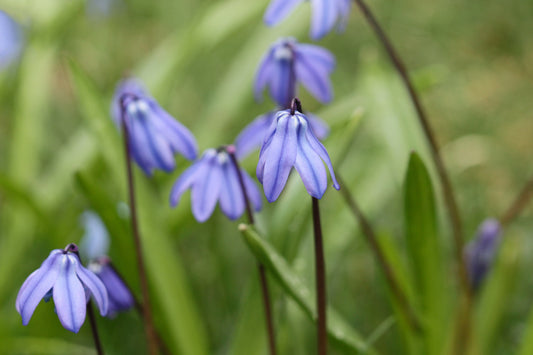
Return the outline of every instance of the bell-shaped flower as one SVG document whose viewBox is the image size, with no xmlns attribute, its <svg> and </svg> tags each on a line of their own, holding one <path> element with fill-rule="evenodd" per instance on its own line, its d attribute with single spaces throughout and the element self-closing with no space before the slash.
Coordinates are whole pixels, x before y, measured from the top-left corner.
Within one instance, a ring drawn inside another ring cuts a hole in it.
<svg viewBox="0 0 533 355">
<path fill-rule="evenodd" d="M 108 254 L 110 243 L 110 239 L 109 234 L 101 218 L 93 211 L 85 211 L 81 217 L 81 222 L 85 230 L 85 232 L 80 242 L 80 251 L 84 260 L 92 260 Z"/>
<path fill-rule="evenodd" d="M 274 43 L 263 58 L 256 74 L 254 89 L 256 100 L 260 100 L 264 87 L 268 86 L 271 97 L 281 108 L 288 108 L 293 98 L 297 96 L 297 84 L 301 83 L 320 103 L 327 103 L 332 100 L 333 92 L 332 86 L 329 76 L 335 67 L 335 59 L 331 52 L 319 46 L 299 43 L 293 38 L 283 38 Z"/>
<path fill-rule="evenodd" d="M 107 291 L 109 302 L 108 311 L 106 315 L 108 317 L 114 317 L 117 312 L 126 311 L 135 306 L 135 300 L 129 288 L 110 262 L 109 258 L 104 256 L 91 261 L 88 266 L 88 269 L 98 276 L 98 277 L 103 283 Z"/>
<path fill-rule="evenodd" d="M 174 119 L 171 115 L 161 108 L 157 102 L 147 94 L 141 84 L 133 79 L 127 79 L 119 84 L 115 92 L 112 105 L 112 115 L 115 122 L 120 128 L 124 118 L 129 137 L 129 146 L 133 159 L 146 174 L 151 176 L 155 168 L 168 172 L 172 171 L 175 167 L 174 154 L 179 153 L 189 160 L 195 160 L 197 153 L 197 147 L 195 139 L 191 132 L 183 125 Z"/>
<path fill-rule="evenodd" d="M 21 28 L 8 14 L 1 10 L 0 11 L 0 32 L 1 36 L 0 45 L 0 70 L 6 68 L 18 58 L 22 50 L 24 38 Z"/>
<path fill-rule="evenodd" d="M 308 118 L 302 113 L 292 108 L 278 112 L 266 136 L 261 149 L 256 173 L 259 180 L 263 185 L 265 195 L 269 202 L 275 201 L 283 190 L 293 166 L 299 174 L 308 193 L 319 200 L 327 190 L 327 175 L 324 163 L 328 166 L 332 180 L 334 188 L 339 189 L 340 187 L 335 177 L 330 158 L 325 148 L 315 135 L 310 127 Z"/>
<path fill-rule="evenodd" d="M 255 150 L 260 148 L 264 141 L 265 136 L 276 116 L 277 111 L 271 111 L 267 113 L 259 116 L 246 126 L 236 138 L 235 142 L 237 157 L 242 159 Z M 324 121 L 314 114 L 306 113 L 310 127 L 317 138 L 321 140 L 327 137 L 329 133 L 329 127 Z"/>
<path fill-rule="evenodd" d="M 310 35 L 314 40 L 318 40 L 328 33 L 337 23 L 339 30 L 343 30 L 347 21 L 351 4 L 351 0 L 310 0 L 312 9 L 312 13 Z M 305 1 L 303 0 L 272 0 L 269 5 L 264 16 L 264 22 L 269 26 L 274 26 L 283 20 L 294 10 L 296 6 Z"/>
<path fill-rule="evenodd" d="M 51 292 L 58 318 L 65 329 L 77 333 L 84 322 L 86 315 L 86 305 L 91 295 L 96 302 L 103 317 L 108 311 L 108 296 L 105 286 L 96 275 L 84 267 L 75 253 L 78 249 L 73 243 L 62 250 L 53 250 L 48 257 L 42 264 L 40 268 L 33 272 L 25 281 L 19 291 L 16 301 L 16 308 L 22 318 L 23 325 L 27 325 L 40 301 Z"/>
<path fill-rule="evenodd" d="M 495 219 L 486 219 L 479 227 L 475 238 L 466 246 L 464 256 L 472 288 L 475 290 L 479 288 L 489 271 L 491 267 L 501 241 L 501 224 Z"/>
<path fill-rule="evenodd" d="M 210 217 L 218 200 L 222 211 L 229 219 L 234 220 L 240 217 L 245 212 L 245 202 L 240 183 L 237 169 L 225 148 L 219 149 L 207 149 L 202 156 L 177 179 L 170 194 L 170 203 L 173 208 L 178 204 L 182 195 L 187 189 L 191 188 L 191 205 L 193 214 L 199 222 L 204 222 Z M 240 169 L 248 198 L 254 210 L 259 211 L 262 204 L 260 192 L 252 179 L 244 170 Z"/>
</svg>

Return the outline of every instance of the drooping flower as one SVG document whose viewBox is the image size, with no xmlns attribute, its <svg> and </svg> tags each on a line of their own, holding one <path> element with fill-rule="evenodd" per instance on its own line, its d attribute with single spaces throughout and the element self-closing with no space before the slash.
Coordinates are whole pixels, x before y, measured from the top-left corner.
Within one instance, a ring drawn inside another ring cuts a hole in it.
<svg viewBox="0 0 533 355">
<path fill-rule="evenodd" d="M 24 37 L 21 29 L 17 22 L 16 22 L 4 11 L 0 10 L 0 32 L 1 36 L 0 45 L 0 70 L 1 70 L 7 67 L 20 55 L 24 41 L 23 38 Z"/>
<path fill-rule="evenodd" d="M 314 40 L 318 40 L 328 33 L 337 22 L 339 30 L 343 30 L 347 21 L 351 4 L 351 0 L 310 0 L 312 9 L 312 13 L 310 35 Z M 294 10 L 296 6 L 305 0 L 272 0 L 269 5 L 264 16 L 264 22 L 269 26 L 274 26 L 283 20 Z"/>
<path fill-rule="evenodd" d="M 107 230 L 101 218 L 93 211 L 85 211 L 81 217 L 81 221 L 85 230 L 85 233 L 80 242 L 82 255 L 84 259 L 91 260 L 108 254 L 110 242 L 110 238 Z"/>
<path fill-rule="evenodd" d="M 117 312 L 126 311 L 135 306 L 135 300 L 130 290 L 113 266 L 109 258 L 104 256 L 93 260 L 88 264 L 88 269 L 95 273 L 105 286 L 108 295 L 109 301 L 108 311 L 106 315 L 108 317 L 114 317 Z"/>
<path fill-rule="evenodd" d="M 276 116 L 277 111 L 271 111 L 257 117 L 243 129 L 236 139 L 235 144 L 238 158 L 241 159 L 245 157 L 254 150 L 260 148 L 264 141 L 265 136 Z M 329 133 L 329 128 L 327 124 L 317 116 L 310 113 L 306 113 L 306 117 L 308 118 L 309 125 L 316 137 L 320 140 L 326 138 Z"/>
<path fill-rule="evenodd" d="M 281 108 L 289 108 L 292 99 L 297 96 L 297 84 L 301 83 L 320 103 L 328 103 L 332 98 L 333 92 L 329 75 L 335 67 L 335 59 L 331 52 L 319 46 L 299 43 L 293 38 L 281 38 L 272 45 L 267 53 L 263 58 L 256 75 L 254 89 L 256 100 L 260 100 L 264 86 L 268 86 L 271 97 Z"/>
<path fill-rule="evenodd" d="M 236 167 L 231 160 L 225 147 L 218 149 L 209 149 L 204 152 L 202 157 L 198 160 L 181 175 L 175 183 L 170 194 L 170 203 L 173 208 L 177 205 L 182 195 L 187 189 L 191 188 L 191 205 L 193 214 L 199 222 L 204 222 L 210 217 L 218 201 L 223 213 L 232 220 L 239 218 L 245 210 L 245 204 Z M 257 187 L 249 175 L 241 168 L 243 179 L 248 198 L 253 208 L 258 212 L 261 208 L 261 196 Z"/>
<path fill-rule="evenodd" d="M 108 296 L 105 286 L 95 274 L 83 267 L 77 255 L 77 246 L 70 244 L 64 250 L 58 249 L 52 251 L 46 260 L 42 263 L 41 267 L 32 273 L 25 281 L 19 291 L 16 301 L 16 308 L 22 318 L 23 325 L 28 325 L 35 309 L 42 299 L 51 291 L 58 317 L 64 328 L 73 332 L 77 333 L 84 322 L 86 314 L 86 305 L 90 295 L 94 298 L 103 317 L 108 312 Z"/>
<path fill-rule="evenodd" d="M 295 100 L 292 108 L 278 112 L 266 136 L 261 149 L 256 173 L 259 180 L 263 185 L 264 191 L 268 201 L 273 202 L 278 198 L 285 185 L 293 166 L 299 174 L 308 193 L 319 200 L 327 190 L 327 175 L 324 163 L 328 166 L 332 180 L 334 188 L 339 189 L 340 187 L 335 177 L 330 158 L 325 148 L 313 133 L 306 116 L 294 107 L 299 105 L 299 101 Z"/>
<path fill-rule="evenodd" d="M 128 79 L 121 82 L 116 89 L 112 105 L 112 115 L 116 124 L 121 128 L 123 115 L 125 120 L 129 136 L 129 145 L 133 159 L 146 174 L 151 176 L 154 169 L 160 169 L 170 173 L 175 167 L 174 154 L 179 153 L 189 160 L 195 159 L 197 154 L 197 148 L 195 139 L 191 132 L 183 125 L 174 119 L 171 115 L 161 108 L 157 102 L 147 94 L 142 86 L 137 80 Z"/>
<path fill-rule="evenodd" d="M 501 241 L 501 224 L 495 219 L 486 219 L 479 227 L 476 236 L 465 248 L 465 260 L 472 287 L 475 290 L 479 288 L 489 271 L 491 267 Z"/>
</svg>

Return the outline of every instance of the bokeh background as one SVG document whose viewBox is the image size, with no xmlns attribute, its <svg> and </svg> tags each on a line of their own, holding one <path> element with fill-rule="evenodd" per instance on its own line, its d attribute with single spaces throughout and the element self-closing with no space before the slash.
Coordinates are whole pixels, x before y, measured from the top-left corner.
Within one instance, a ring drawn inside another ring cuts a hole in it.
<svg viewBox="0 0 533 355">
<path fill-rule="evenodd" d="M 14 305 L 18 289 L 26 277 L 41 264 L 50 251 L 81 239 L 80 215 L 90 208 L 102 217 L 112 237 L 110 256 L 134 290 L 139 290 L 128 219 L 123 207 L 126 196 L 126 179 L 121 138 L 108 115 L 113 90 L 120 79 L 130 75 L 139 76 L 163 107 L 194 132 L 201 150 L 232 142 L 240 130 L 255 117 L 274 107 L 267 97 L 259 104 L 254 101 L 251 88 L 257 64 L 271 43 L 281 36 L 292 36 L 309 43 L 309 4 L 299 6 L 293 15 L 276 28 L 267 28 L 261 20 L 268 1 L 230 0 L 143 1 L 139 0 L 0 0 L 0 8 L 20 24 L 25 38 L 21 55 L 0 74 L 0 354 L 90 354 L 94 352 L 88 323 L 75 335 L 62 328 L 49 302 L 38 307 L 29 325 L 24 327 Z M 484 218 L 501 216 L 533 172 L 529 164 L 533 147 L 533 2 L 521 0 L 433 0 L 374 0 L 368 2 L 406 62 L 433 125 L 459 202 L 466 237 L 471 238 Z M 217 209 L 209 221 L 199 225 L 191 215 L 188 193 L 176 209 L 169 208 L 168 195 L 173 182 L 190 163 L 178 156 L 178 169 L 170 174 L 158 172 L 150 180 L 135 168 L 143 238 L 157 326 L 173 354 L 267 354 L 256 261 L 233 223 Z M 403 181 L 410 151 L 417 151 L 435 176 L 410 100 L 376 39 L 358 10 L 353 7 L 344 33 L 331 33 L 318 43 L 334 52 L 338 65 L 332 77 L 335 94 L 332 104 L 321 105 L 302 89 L 300 96 L 305 109 L 319 115 L 331 125 L 331 136 L 324 141 L 338 170 L 396 260 L 396 268 L 408 278 L 412 267 L 405 247 Z M 330 303 L 359 334 L 383 354 L 403 354 L 411 351 L 394 316 L 386 283 L 358 227 L 338 192 L 329 188 L 322 202 Z M 516 354 L 524 344 L 532 301 L 533 209 L 528 208 L 504 232 L 504 240 L 494 269 L 476 298 L 475 327 L 484 354 Z M 309 198 L 295 173 L 281 198 L 274 205 L 266 203 L 257 223 L 265 236 L 310 289 L 314 288 L 312 236 Z M 314 325 L 271 277 L 277 335 L 281 354 L 314 354 Z M 141 318 L 132 310 L 113 319 L 98 318 L 105 349 L 110 354 L 143 354 L 144 345 Z M 439 247 L 443 268 L 443 301 L 448 306 L 443 328 L 452 329 L 457 292 L 450 231 L 442 206 L 439 185 L 434 178 L 439 218 Z M 254 176 L 257 152 L 242 163 Z M 330 346 L 333 354 L 351 353 L 334 343 Z"/>
</svg>

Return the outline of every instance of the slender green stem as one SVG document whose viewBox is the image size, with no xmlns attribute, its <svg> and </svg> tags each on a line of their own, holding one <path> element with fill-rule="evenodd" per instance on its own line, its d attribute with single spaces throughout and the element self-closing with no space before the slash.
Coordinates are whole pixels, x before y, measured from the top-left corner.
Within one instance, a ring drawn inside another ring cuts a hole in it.
<svg viewBox="0 0 533 355">
<path fill-rule="evenodd" d="M 337 172 L 337 179 L 341 187 L 340 191 L 350 210 L 358 221 L 362 231 L 383 272 L 391 290 L 400 306 L 400 309 L 408 323 L 415 332 L 421 332 L 421 323 L 408 300 L 406 295 L 400 285 L 392 267 L 388 262 L 375 233 L 367 218 L 357 204 L 355 199 L 350 192 L 347 186 Z"/>
<path fill-rule="evenodd" d="M 103 355 L 104 353 L 102 345 L 99 336 L 97 325 L 92 306 L 92 302 L 90 300 L 87 304 L 87 312 L 89 319 L 90 324 L 93 338 L 96 350 L 98 355 Z"/>
<path fill-rule="evenodd" d="M 264 308 L 267 333 L 270 354 L 275 355 L 277 354 L 271 305 L 268 283 L 264 266 L 258 261 L 258 269 L 260 277 L 260 281 Z M 243 176 L 237 159 L 235 155 L 235 147 L 233 146 L 226 147 L 226 151 L 230 157 L 233 165 L 236 170 L 239 182 L 243 195 L 247 217 L 250 225 L 254 224 L 253 210 L 252 210 Z"/>
<path fill-rule="evenodd" d="M 125 110 L 126 112 L 125 101 L 129 95 L 125 95 L 121 99 L 122 117 L 121 121 L 123 136 L 126 163 L 129 201 L 131 216 L 131 225 L 136 253 L 138 271 L 143 299 L 143 311 L 144 327 L 147 339 L 149 353 L 153 355 L 157 353 L 158 349 L 157 342 L 157 337 L 155 333 L 153 322 L 145 265 L 142 249 L 142 244 L 140 234 L 137 214 L 135 192 L 133 172 L 131 160 L 130 141 L 130 134 L 126 119 Z"/>
<path fill-rule="evenodd" d="M 317 339 L 318 355 L 327 355 L 327 315 L 326 313 L 327 297 L 324 254 L 322 232 L 318 199 L 312 197 L 312 208 L 315 252 L 315 264 L 316 286 L 317 318 Z"/>
<path fill-rule="evenodd" d="M 533 176 L 524 186 L 518 195 L 505 212 L 500 218 L 500 222 L 502 226 L 506 226 L 516 218 L 523 210 L 527 205 L 533 195 Z"/>
</svg>

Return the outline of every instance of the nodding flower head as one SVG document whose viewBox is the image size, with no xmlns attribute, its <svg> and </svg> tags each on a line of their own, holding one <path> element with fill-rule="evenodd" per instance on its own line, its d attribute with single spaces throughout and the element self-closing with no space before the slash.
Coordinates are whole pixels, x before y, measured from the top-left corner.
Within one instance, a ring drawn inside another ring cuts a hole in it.
<svg viewBox="0 0 533 355">
<path fill-rule="evenodd" d="M 181 175 L 175 183 L 170 194 L 170 204 L 174 207 L 178 204 L 181 196 L 187 189 L 191 188 L 191 205 L 193 214 L 199 222 L 204 222 L 210 217 L 218 200 L 222 211 L 230 220 L 238 219 L 245 212 L 245 202 L 236 167 L 230 158 L 227 148 L 235 149 L 231 146 L 226 148 L 214 149 L 209 149 L 204 152 L 202 157 L 198 160 Z M 261 209 L 261 196 L 257 187 L 252 179 L 244 170 L 240 169 L 248 198 L 253 208 L 257 211 Z"/>
<path fill-rule="evenodd" d="M 501 224 L 495 219 L 486 219 L 479 227 L 476 236 L 466 247 L 464 256 L 468 272 L 472 287 L 475 290 L 479 288 L 490 269 L 499 246 L 501 239 Z"/>
<path fill-rule="evenodd" d="M 259 180 L 263 185 L 264 191 L 268 201 L 273 202 L 278 198 L 285 185 L 293 166 L 299 174 L 308 193 L 319 200 L 327 190 L 327 175 L 324 163 L 328 166 L 332 180 L 334 188 L 339 189 L 340 187 L 335 177 L 330 158 L 325 148 L 315 135 L 310 127 L 308 119 L 301 111 L 301 107 L 296 110 L 294 106 L 290 109 L 279 111 L 266 136 L 261 149 L 256 173 Z M 294 100 L 299 106 L 299 101 Z"/>
<path fill-rule="evenodd" d="M 56 312 L 61 323 L 65 329 L 77 333 L 84 322 L 86 314 L 86 305 L 90 295 L 94 298 L 102 316 L 106 315 L 108 310 L 108 296 L 105 286 L 95 274 L 83 267 L 77 254 L 78 250 L 76 244 L 69 244 L 64 250 L 58 249 L 52 251 L 46 260 L 42 263 L 41 267 L 32 273 L 24 282 L 18 294 L 16 301 L 16 308 L 22 318 L 23 325 L 28 325 L 35 309 L 42 299 L 51 295 L 54 301 Z"/>
<path fill-rule="evenodd" d="M 338 23 L 338 29 L 343 30 L 347 21 L 351 4 L 351 0 L 311 0 L 312 14 L 310 35 L 315 41 L 321 38 L 325 35 Z M 264 16 L 265 23 L 269 26 L 274 26 L 283 20 L 293 11 L 296 6 L 305 0 L 272 0 L 269 5 Z"/>
<path fill-rule="evenodd" d="M 24 41 L 23 38 L 24 37 L 21 29 L 17 22 L 16 22 L 6 13 L 0 10 L 0 31 L 2 38 L 0 41 L 0 70 L 9 66 L 20 55 Z"/>
<path fill-rule="evenodd" d="M 244 158 L 253 151 L 260 148 L 264 141 L 265 136 L 276 116 L 277 111 L 271 111 L 257 117 L 241 131 L 235 141 L 236 151 L 237 156 L 240 160 Z M 327 137 L 329 133 L 329 128 L 327 124 L 317 116 L 310 113 L 306 113 L 309 125 L 316 137 L 321 140 Z"/>
<path fill-rule="evenodd" d="M 115 123 L 121 127 L 123 119 L 127 129 L 131 154 L 135 161 L 148 176 L 152 175 L 154 168 L 169 172 L 175 168 L 174 154 L 179 153 L 189 160 L 196 159 L 197 149 L 195 138 L 190 131 L 159 106 L 153 98 L 147 95 L 140 83 L 135 80 L 129 79 L 120 83 L 117 88 L 113 99 L 112 114 Z"/>
<path fill-rule="evenodd" d="M 263 58 L 256 75 L 254 89 L 256 100 L 260 100 L 264 86 L 268 86 L 272 99 L 283 108 L 289 108 L 292 99 L 296 96 L 297 83 L 301 83 L 320 103 L 327 103 L 332 100 L 333 91 L 329 76 L 335 66 L 335 59 L 331 52 L 319 46 L 299 43 L 293 38 L 282 38 L 273 44 L 267 53 Z"/>
<path fill-rule="evenodd" d="M 107 291 L 109 302 L 108 311 L 106 315 L 108 317 L 114 317 L 119 312 L 128 310 L 135 306 L 135 300 L 132 294 L 122 278 L 112 265 L 110 259 L 104 256 L 93 260 L 88 264 L 88 269 L 95 273 L 103 283 Z"/>
</svg>

